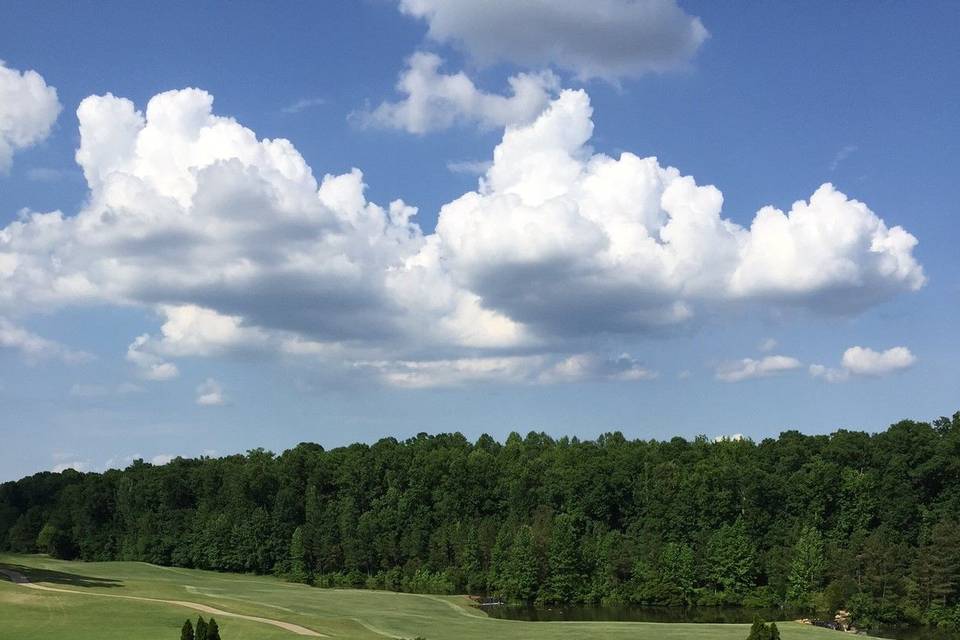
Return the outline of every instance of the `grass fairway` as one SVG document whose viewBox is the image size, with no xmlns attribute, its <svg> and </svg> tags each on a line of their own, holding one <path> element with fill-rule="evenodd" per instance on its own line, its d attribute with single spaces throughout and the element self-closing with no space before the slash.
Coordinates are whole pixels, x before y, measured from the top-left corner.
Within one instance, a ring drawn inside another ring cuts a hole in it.
<svg viewBox="0 0 960 640">
<path fill-rule="evenodd" d="M 0 640 L 168 640 L 179 638 L 179 627 L 187 617 L 195 619 L 198 613 L 179 605 L 115 597 L 128 596 L 192 602 L 231 612 L 297 624 L 330 637 L 351 640 L 373 640 L 422 636 L 430 640 L 682 640 L 745 640 L 749 625 L 675 624 L 616 622 L 523 622 L 492 619 L 470 607 L 465 597 L 430 596 L 359 590 L 328 590 L 293 584 L 269 577 L 224 574 L 127 562 L 87 563 L 58 561 L 41 556 L 0 555 L 0 568 L 11 569 L 27 576 L 34 584 L 73 592 L 39 590 L 15 584 L 0 576 Z M 294 640 L 305 637 L 267 624 L 215 615 L 226 640 Z M 779 624 L 784 640 L 827 639 L 840 637 L 834 632 L 792 623 Z"/>
</svg>

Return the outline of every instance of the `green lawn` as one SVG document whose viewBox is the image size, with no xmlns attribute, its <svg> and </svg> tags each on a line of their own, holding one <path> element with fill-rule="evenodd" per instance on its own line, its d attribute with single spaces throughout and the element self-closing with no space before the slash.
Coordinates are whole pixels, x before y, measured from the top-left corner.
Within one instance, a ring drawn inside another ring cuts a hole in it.
<svg viewBox="0 0 960 640">
<path fill-rule="evenodd" d="M 195 618 L 199 613 L 174 605 L 83 594 L 111 594 L 188 601 L 212 606 L 222 610 L 295 623 L 332 637 L 350 640 L 374 640 L 388 637 L 463 640 L 671 640 L 690 639 L 745 640 L 749 625 L 667 624 L 608 622 L 523 622 L 492 619 L 470 607 L 466 598 L 416 595 L 357 590 L 327 590 L 292 584 L 271 577 L 224 574 L 162 567 L 132 562 L 86 563 L 58 561 L 41 556 L 0 555 L 0 567 L 20 571 L 37 584 L 76 591 L 80 594 L 40 591 L 13 584 L 0 576 L 0 640 L 154 640 L 179 638 L 179 627 L 187 617 Z M 219 617 L 224 640 L 292 640 L 303 637 L 262 623 Z M 784 640 L 837 639 L 837 633 L 793 623 L 779 623 Z"/>
</svg>

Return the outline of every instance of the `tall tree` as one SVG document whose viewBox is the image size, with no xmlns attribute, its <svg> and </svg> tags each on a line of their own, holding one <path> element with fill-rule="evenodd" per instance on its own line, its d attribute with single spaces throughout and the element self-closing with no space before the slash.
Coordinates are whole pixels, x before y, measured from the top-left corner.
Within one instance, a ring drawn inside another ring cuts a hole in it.
<svg viewBox="0 0 960 640">
<path fill-rule="evenodd" d="M 659 562 L 659 574 L 658 589 L 661 594 L 667 597 L 668 601 L 665 603 L 674 605 L 691 603 L 696 585 L 696 571 L 694 554 L 692 548 L 685 544 L 673 543 L 667 543 L 661 552 Z"/>
<path fill-rule="evenodd" d="M 708 574 L 715 589 L 729 596 L 745 593 L 754 583 L 756 568 L 755 549 L 747 533 L 742 519 L 738 519 L 734 524 L 723 525 L 709 538 L 707 549 Z"/>
<path fill-rule="evenodd" d="M 303 527 L 297 527 L 292 534 L 289 548 L 290 564 L 290 579 L 296 582 L 305 583 L 309 582 L 308 566 L 304 542 Z"/>
<path fill-rule="evenodd" d="M 181 633 L 180 640 L 195 640 L 193 625 L 188 618 L 184 623 L 181 629 Z"/>
<path fill-rule="evenodd" d="M 807 525 L 802 530 L 794 549 L 794 553 L 790 568 L 787 597 L 788 601 L 797 606 L 808 608 L 813 605 L 812 598 L 814 594 L 821 586 L 824 573 L 824 544 L 820 531 L 813 526 Z"/>
<path fill-rule="evenodd" d="M 561 604 L 575 601 L 579 589 L 584 585 L 584 578 L 579 550 L 580 545 L 572 518 L 566 514 L 561 514 L 554 519 L 549 550 L 547 579 L 539 598 L 540 602 Z"/>
<path fill-rule="evenodd" d="M 934 603 L 945 607 L 955 602 L 960 580 L 957 575 L 960 570 L 960 526 L 956 521 L 947 520 L 938 522 L 933 528 L 929 540 L 921 545 L 914 563 L 912 573 L 916 597 L 924 610 Z"/>
<path fill-rule="evenodd" d="M 508 599 L 521 602 L 530 602 L 534 600 L 537 594 L 538 580 L 538 565 L 531 528 L 527 525 L 521 525 L 517 530 L 511 547 L 504 592 Z"/>
</svg>

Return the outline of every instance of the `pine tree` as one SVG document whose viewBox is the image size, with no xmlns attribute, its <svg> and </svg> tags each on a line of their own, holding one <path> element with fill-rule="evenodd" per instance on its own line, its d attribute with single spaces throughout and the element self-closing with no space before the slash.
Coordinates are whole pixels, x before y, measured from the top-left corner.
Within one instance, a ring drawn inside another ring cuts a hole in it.
<svg viewBox="0 0 960 640">
<path fill-rule="evenodd" d="M 480 544 L 476 527 L 470 526 L 468 530 L 461 558 L 461 569 L 464 575 L 468 592 L 473 592 L 482 589 L 484 585 L 484 579 L 481 562 L 481 553 Z"/>
<path fill-rule="evenodd" d="M 952 602 L 958 586 L 958 570 L 960 570 L 960 527 L 955 521 L 942 521 L 933 527 L 930 545 L 921 549 L 920 554 L 928 553 L 934 566 L 931 577 L 930 589 L 932 597 L 945 607 Z"/>
<path fill-rule="evenodd" d="M 584 578 L 580 569 L 580 561 L 579 546 L 572 520 L 569 516 L 562 514 L 554 520 L 548 560 L 549 572 L 544 591 L 541 595 L 541 600 L 550 603 L 568 603 L 575 600 L 578 589 L 584 582 Z"/>
<path fill-rule="evenodd" d="M 303 542 L 307 564 L 308 573 L 315 576 L 323 574 L 325 568 L 321 561 L 322 543 L 322 534 L 321 530 L 323 510 L 320 498 L 315 485 L 311 483 L 307 487 L 305 499 L 305 521 L 303 527 Z"/>
<path fill-rule="evenodd" d="M 509 554 L 512 543 L 512 534 L 509 526 L 505 523 L 498 532 L 491 556 L 491 563 L 488 580 L 488 590 L 504 596 L 508 586 L 509 568 Z"/>
<path fill-rule="evenodd" d="M 747 640 L 771 640 L 770 629 L 758 616 L 755 616 L 750 633 Z"/>
<path fill-rule="evenodd" d="M 524 602 L 530 602 L 535 598 L 538 584 L 538 572 L 537 561 L 531 529 L 528 525 L 522 525 L 517 530 L 510 553 L 506 594 L 509 599 Z"/>
<path fill-rule="evenodd" d="M 208 627 L 206 622 L 201 615 L 196 622 L 194 640 L 208 640 Z"/>
<path fill-rule="evenodd" d="M 183 625 L 181 631 L 181 636 L 180 640 L 195 640 L 193 625 L 188 618 Z"/>
<path fill-rule="evenodd" d="M 769 640 L 781 640 L 780 634 L 777 626 L 775 622 L 770 623 L 768 636 Z"/>
<path fill-rule="evenodd" d="M 291 566 L 290 578 L 296 582 L 305 583 L 309 581 L 303 531 L 302 527 L 297 527 L 292 535 L 289 550 Z"/>
<path fill-rule="evenodd" d="M 215 619 L 211 618 L 208 625 L 207 629 L 206 640 L 221 640 L 218 625 Z"/>
</svg>

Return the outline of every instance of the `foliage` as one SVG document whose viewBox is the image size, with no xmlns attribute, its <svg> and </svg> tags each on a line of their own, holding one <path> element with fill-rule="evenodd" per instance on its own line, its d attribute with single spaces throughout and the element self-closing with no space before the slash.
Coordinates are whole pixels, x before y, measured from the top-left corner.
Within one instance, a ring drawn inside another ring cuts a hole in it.
<svg viewBox="0 0 960 640">
<path fill-rule="evenodd" d="M 723 600 L 733 603 L 755 584 L 755 552 L 752 542 L 747 534 L 742 519 L 738 519 L 734 525 L 725 524 L 712 534 L 708 540 L 706 553 L 707 575 L 710 586 L 721 595 Z"/>
<path fill-rule="evenodd" d="M 819 530 L 809 525 L 803 528 L 794 549 L 794 557 L 790 567 L 788 582 L 787 600 L 790 604 L 802 608 L 811 608 L 813 604 L 813 596 L 818 592 L 823 578 L 825 566 L 823 538 Z"/>
<path fill-rule="evenodd" d="M 877 434 L 841 430 L 829 435 L 804 435 L 791 430 L 761 442 L 707 439 L 630 440 L 615 432 L 590 441 L 513 433 L 501 444 L 486 435 L 471 443 L 461 434 L 420 435 L 401 442 L 391 438 L 329 450 L 306 443 L 278 455 L 260 449 L 224 458 L 177 459 L 160 467 L 138 460 L 122 471 L 43 473 L 0 485 L 0 549 L 95 561 L 121 559 L 208 570 L 277 574 L 323 586 L 360 587 L 442 594 L 470 591 L 521 601 L 674 604 L 796 604 L 829 612 L 848 607 L 860 623 L 911 620 L 950 625 L 960 604 L 960 413 L 930 423 L 903 421 Z"/>
<path fill-rule="evenodd" d="M 195 640 L 194 630 L 191 622 L 188 618 L 182 626 L 181 631 L 180 640 Z"/>
<path fill-rule="evenodd" d="M 195 640 L 209 640 L 208 635 L 209 628 L 207 623 L 202 616 L 199 616 L 195 628 Z"/>
<path fill-rule="evenodd" d="M 221 640 L 219 631 L 219 627 L 216 621 L 211 617 L 207 627 L 206 634 L 206 640 Z"/>
<path fill-rule="evenodd" d="M 303 531 L 302 527 L 297 527 L 292 534 L 290 545 L 290 569 L 289 576 L 292 581 L 304 583 L 309 582 L 310 578 L 307 567 L 309 561 L 304 543 Z"/>
<path fill-rule="evenodd" d="M 759 617 L 755 617 L 749 634 L 746 640 L 780 640 L 781 637 L 777 626 L 775 622 L 768 625 L 762 621 Z"/>
</svg>

